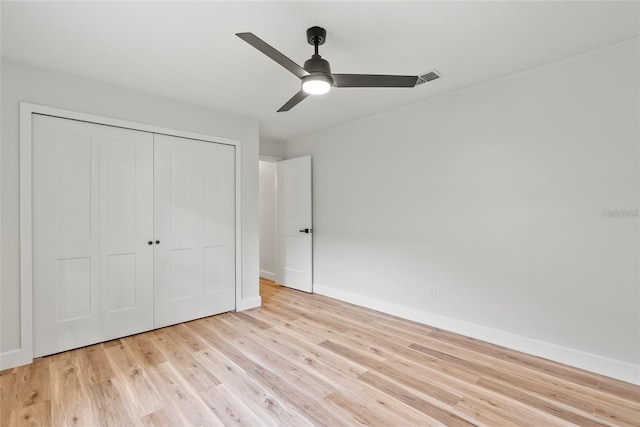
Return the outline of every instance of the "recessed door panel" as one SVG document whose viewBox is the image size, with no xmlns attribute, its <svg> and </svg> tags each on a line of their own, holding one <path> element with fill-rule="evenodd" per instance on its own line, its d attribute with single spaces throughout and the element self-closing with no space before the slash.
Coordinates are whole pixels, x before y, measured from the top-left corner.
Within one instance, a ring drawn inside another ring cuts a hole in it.
<svg viewBox="0 0 640 427">
<path fill-rule="evenodd" d="M 204 294 L 221 293 L 225 288 L 224 271 L 223 267 L 224 263 L 224 246 L 212 246 L 204 248 Z"/>
<path fill-rule="evenodd" d="M 169 262 L 168 269 L 170 276 L 168 279 L 170 291 L 170 301 L 175 302 L 186 299 L 190 299 L 199 294 L 199 282 L 195 252 L 195 248 L 183 248 L 179 249 L 170 249 L 169 254 Z"/>
<path fill-rule="evenodd" d="M 58 201 L 57 206 L 58 230 L 60 238 L 78 236 L 90 236 L 92 219 L 91 212 L 91 178 L 92 168 L 91 159 L 92 151 L 91 136 L 68 133 L 58 134 L 54 143 L 57 147 L 56 159 L 57 163 L 57 191 Z"/>
<path fill-rule="evenodd" d="M 128 254 L 116 254 L 107 256 L 107 265 L 102 267 L 107 269 L 105 282 L 106 288 L 101 296 L 106 299 L 104 305 L 104 309 L 107 314 L 112 314 L 116 312 L 135 309 L 137 305 L 136 278 L 136 268 L 137 262 L 135 252 Z"/>
<path fill-rule="evenodd" d="M 92 266 L 90 257 L 82 257 L 84 258 L 64 259 L 59 259 L 57 271 L 57 292 L 58 296 L 57 307 L 57 322 L 75 321 L 90 317 L 92 313 L 91 300 L 91 272 Z"/>
<path fill-rule="evenodd" d="M 219 241 L 223 239 L 222 232 L 230 224 L 225 224 L 224 210 L 225 196 L 224 198 L 225 186 L 233 185 L 233 183 L 225 182 L 228 172 L 225 170 L 222 162 L 224 157 L 212 152 L 204 153 L 202 160 L 203 164 L 203 182 L 204 188 L 203 209 L 204 231 L 211 239 Z"/>
<path fill-rule="evenodd" d="M 227 145 L 161 135 L 155 135 L 155 216 L 155 236 L 161 243 L 155 247 L 156 254 L 154 271 L 155 283 L 155 326 L 160 327 L 235 309 L 235 147 Z"/>
<path fill-rule="evenodd" d="M 175 233 L 196 231 L 197 222 L 194 217 L 194 213 L 200 211 L 197 198 L 197 188 L 193 188 L 193 183 L 198 182 L 203 169 L 199 164 L 198 153 L 184 149 L 169 149 L 169 180 L 170 184 L 169 188 L 170 230 Z"/>
<path fill-rule="evenodd" d="M 103 147 L 104 158 L 101 160 L 106 167 L 103 174 L 105 181 L 103 187 L 106 191 L 105 197 L 107 202 L 106 222 L 105 226 L 109 234 L 134 234 L 136 229 L 136 202 L 139 191 L 136 185 L 136 179 L 139 175 L 136 162 L 137 158 L 136 154 L 137 148 L 135 143 L 119 140 L 108 141 L 108 146 Z"/>
</svg>

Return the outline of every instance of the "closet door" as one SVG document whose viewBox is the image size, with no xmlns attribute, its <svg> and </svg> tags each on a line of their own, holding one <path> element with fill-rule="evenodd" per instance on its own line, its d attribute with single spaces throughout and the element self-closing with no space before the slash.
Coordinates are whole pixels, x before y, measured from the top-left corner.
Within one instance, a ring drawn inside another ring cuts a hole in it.
<svg viewBox="0 0 640 427">
<path fill-rule="evenodd" d="M 100 126 L 100 286 L 100 340 L 104 341 L 153 329 L 153 266 L 154 246 L 149 244 L 153 239 L 153 134 L 114 127 Z"/>
<path fill-rule="evenodd" d="M 155 197 L 154 234 L 160 243 L 155 246 L 154 276 L 155 280 L 155 328 L 233 310 L 235 306 L 235 146 L 160 135 L 155 135 L 154 155 Z"/>
<path fill-rule="evenodd" d="M 33 289 L 34 353 L 36 357 L 86 345 L 99 341 L 99 199 L 99 130 L 97 126 L 86 123 L 35 115 L 33 122 L 33 145 L 32 149 L 33 181 Z"/>
<path fill-rule="evenodd" d="M 34 355 L 38 357 L 149 329 L 153 327 L 153 247 L 146 244 L 153 236 L 153 134 L 45 116 L 35 116 L 33 122 L 33 279 Z"/>
</svg>

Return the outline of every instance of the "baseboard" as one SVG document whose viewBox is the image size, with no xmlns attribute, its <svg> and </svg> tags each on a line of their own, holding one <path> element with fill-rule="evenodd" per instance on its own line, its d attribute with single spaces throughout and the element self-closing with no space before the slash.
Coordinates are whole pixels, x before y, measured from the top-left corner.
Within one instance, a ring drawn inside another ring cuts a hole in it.
<svg viewBox="0 0 640 427">
<path fill-rule="evenodd" d="M 22 349 L 17 349 L 9 351 L 0 353 L 0 371 L 3 370 L 12 368 L 26 364 L 23 360 Z M 237 311 L 242 311 L 261 306 L 261 296 L 243 299 L 239 307 L 237 307 Z M 32 361 L 27 361 L 26 363 L 30 363 Z"/>
<path fill-rule="evenodd" d="M 575 367 L 631 383 L 640 385 L 640 366 L 608 358 L 574 349 L 553 344 L 468 322 L 399 305 L 330 287 L 314 283 L 314 292 L 318 294 L 424 324 L 484 341 Z"/>
<path fill-rule="evenodd" d="M 26 364 L 23 361 L 22 349 L 17 349 L 9 351 L 0 353 L 0 370 L 9 369 Z M 241 311 L 262 306 L 261 305 L 261 296 L 243 299 L 239 307 L 237 307 L 237 311 Z"/>
<path fill-rule="evenodd" d="M 3 370 L 12 368 L 23 365 L 22 358 L 22 352 L 21 348 L 16 350 L 13 350 L 1 353 L 0 354 L 0 370 Z"/>
<path fill-rule="evenodd" d="M 256 297 L 248 298 L 242 300 L 240 305 L 241 306 L 237 307 L 237 311 L 242 311 L 262 306 L 261 305 L 261 298 L 262 297 L 258 296 Z"/>
<path fill-rule="evenodd" d="M 267 280 L 275 281 L 275 273 L 266 271 L 264 270 L 259 270 L 259 276 L 262 278 L 269 279 Z"/>
</svg>

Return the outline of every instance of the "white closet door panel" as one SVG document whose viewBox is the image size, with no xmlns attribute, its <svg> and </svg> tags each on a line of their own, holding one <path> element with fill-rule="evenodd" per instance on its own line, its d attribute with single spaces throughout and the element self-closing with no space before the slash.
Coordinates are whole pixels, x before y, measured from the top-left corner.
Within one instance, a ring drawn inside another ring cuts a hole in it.
<svg viewBox="0 0 640 427">
<path fill-rule="evenodd" d="M 154 246 L 147 243 L 153 240 L 153 134 L 105 126 L 100 126 L 101 141 L 100 150 L 101 165 L 100 174 L 100 212 L 101 228 L 100 251 L 100 308 L 101 340 L 107 340 L 153 329 L 153 260 Z"/>
<path fill-rule="evenodd" d="M 99 134 L 96 126 L 84 123 L 35 115 L 33 122 L 33 281 L 34 353 L 36 357 L 90 344 L 99 341 L 99 291 L 98 287 L 99 225 L 98 173 L 99 167 Z"/>
<path fill-rule="evenodd" d="M 155 214 L 154 218 L 155 236 L 161 243 L 155 247 L 154 277 L 155 281 L 155 328 L 184 321 L 232 310 L 235 305 L 235 147 L 231 146 L 162 135 L 155 135 Z"/>
<path fill-rule="evenodd" d="M 221 301 L 224 311 L 235 310 L 235 147 L 221 144 L 209 144 L 203 155 L 204 174 L 203 179 L 203 228 L 204 294 Z"/>
</svg>

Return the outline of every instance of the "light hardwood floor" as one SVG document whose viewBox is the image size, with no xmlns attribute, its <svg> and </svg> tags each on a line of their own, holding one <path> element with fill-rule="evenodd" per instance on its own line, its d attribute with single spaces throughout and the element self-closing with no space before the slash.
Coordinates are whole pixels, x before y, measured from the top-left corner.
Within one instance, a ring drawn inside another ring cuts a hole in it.
<svg viewBox="0 0 640 427">
<path fill-rule="evenodd" d="M 263 307 L 240 313 L 228 313 L 38 359 L 33 364 L 0 372 L 0 425 L 53 425 L 116 426 L 142 425 L 345 426 L 366 425 L 399 427 L 440 425 L 531 426 L 603 425 L 640 426 L 640 387 L 323 297 L 294 291 L 262 280 Z"/>
</svg>

